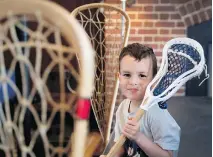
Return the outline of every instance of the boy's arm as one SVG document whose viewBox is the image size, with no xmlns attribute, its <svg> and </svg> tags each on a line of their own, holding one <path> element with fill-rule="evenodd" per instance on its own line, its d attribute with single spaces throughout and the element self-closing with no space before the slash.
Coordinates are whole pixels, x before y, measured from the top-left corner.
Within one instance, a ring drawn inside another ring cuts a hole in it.
<svg viewBox="0 0 213 157">
<path fill-rule="evenodd" d="M 165 150 L 160 147 L 160 146 L 155 143 L 154 143 L 143 134 L 144 133 L 139 132 L 138 133 L 137 137 L 135 141 L 142 150 L 150 157 L 173 157 L 172 152 L 172 151 Z"/>
<path fill-rule="evenodd" d="M 140 148 L 150 157 L 173 157 L 173 151 L 170 151 L 163 149 L 157 144 L 152 141 L 148 138 L 141 132 L 139 130 L 139 123 L 137 121 L 133 120 L 128 120 L 125 126 L 124 125 L 123 133 L 125 136 L 131 140 L 135 141 Z"/>
</svg>

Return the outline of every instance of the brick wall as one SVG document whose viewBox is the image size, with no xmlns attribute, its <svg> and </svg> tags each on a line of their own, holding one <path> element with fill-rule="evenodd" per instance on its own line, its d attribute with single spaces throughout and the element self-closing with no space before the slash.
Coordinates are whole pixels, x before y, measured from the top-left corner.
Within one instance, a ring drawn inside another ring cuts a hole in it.
<svg viewBox="0 0 213 157">
<path fill-rule="evenodd" d="M 126 10 L 131 20 L 131 27 L 129 41 L 128 43 L 138 42 L 152 47 L 153 48 L 158 60 L 158 65 L 160 65 L 161 57 L 162 53 L 162 49 L 165 43 L 169 40 L 176 37 L 182 37 L 186 36 L 186 31 L 188 26 L 195 25 L 212 18 L 212 13 L 211 11 L 212 7 L 211 0 L 136 0 L 134 4 L 131 7 L 127 7 Z M 121 6 L 121 0 L 106 0 L 103 2 L 112 4 L 117 6 Z M 177 92 L 176 96 L 185 96 L 185 87 L 183 87 Z"/>
<path fill-rule="evenodd" d="M 199 0 L 195 1 L 191 0 L 176 7 L 179 12 L 180 16 L 181 16 L 183 21 L 185 25 L 185 27 L 190 26 L 201 23 L 201 22 L 206 21 L 212 18 L 212 4 L 210 0 Z"/>
<path fill-rule="evenodd" d="M 162 49 L 165 43 L 169 40 L 176 37 L 185 37 L 187 33 L 187 27 L 204 22 L 212 18 L 212 7 L 211 0 L 135 0 L 135 3 L 131 7 L 127 7 L 126 11 L 129 16 L 131 20 L 131 27 L 129 39 L 128 43 L 138 42 L 152 47 L 153 48 L 158 60 L 158 66 L 160 65 L 162 53 Z M 105 0 L 104 2 L 121 7 L 121 0 Z M 185 96 L 185 85 L 176 93 L 176 96 Z M 120 92 L 117 97 L 116 107 L 114 111 L 115 112 L 119 104 L 123 98 Z M 114 122 L 113 120 L 112 126 L 114 126 Z M 114 77 L 112 70 L 112 75 Z M 110 78 L 106 79 L 110 80 Z M 109 77 L 110 75 L 106 76 Z M 108 88 L 108 86 L 105 87 Z"/>
</svg>

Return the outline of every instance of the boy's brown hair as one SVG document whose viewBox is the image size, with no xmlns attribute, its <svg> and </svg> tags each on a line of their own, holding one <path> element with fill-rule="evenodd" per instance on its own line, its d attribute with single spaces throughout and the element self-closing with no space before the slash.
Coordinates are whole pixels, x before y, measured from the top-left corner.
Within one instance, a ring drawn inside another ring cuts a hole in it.
<svg viewBox="0 0 213 157">
<path fill-rule="evenodd" d="M 130 44 L 123 48 L 119 56 L 119 70 L 120 68 L 120 63 L 123 58 L 128 55 L 134 58 L 135 58 L 136 61 L 141 61 L 141 59 L 148 57 L 150 57 L 152 61 L 153 74 L 153 78 L 156 75 L 157 71 L 157 60 L 152 48 L 149 47 L 138 43 L 132 43 L 134 44 Z"/>
</svg>

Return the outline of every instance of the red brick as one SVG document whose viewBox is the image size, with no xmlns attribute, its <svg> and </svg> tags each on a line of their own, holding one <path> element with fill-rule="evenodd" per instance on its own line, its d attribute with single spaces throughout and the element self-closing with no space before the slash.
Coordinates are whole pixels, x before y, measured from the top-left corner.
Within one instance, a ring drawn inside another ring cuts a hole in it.
<svg viewBox="0 0 213 157">
<path fill-rule="evenodd" d="M 136 30 L 134 29 L 130 29 L 130 34 L 136 34 Z"/>
<path fill-rule="evenodd" d="M 138 7 L 140 6 L 134 7 L 134 4 L 133 6 L 129 8 L 128 6 L 126 9 L 126 11 L 137 11 L 135 12 L 139 11 L 143 11 L 143 7 L 141 6 L 142 7 Z"/>
<path fill-rule="evenodd" d="M 142 13 L 138 14 L 138 19 L 150 20 L 153 19 L 158 19 L 158 14 L 140 14 Z"/>
<path fill-rule="evenodd" d="M 112 21 L 114 20 L 110 20 L 109 22 L 109 20 L 105 23 L 105 27 L 118 27 L 116 26 L 120 25 L 121 21 L 119 18 L 120 21 L 116 20 Z M 120 23 L 119 24 L 119 22 L 120 22 Z"/>
<path fill-rule="evenodd" d="M 212 6 L 212 0 L 202 0 L 202 3 L 204 7 Z"/>
<path fill-rule="evenodd" d="M 187 6 L 187 10 L 188 14 L 189 14 L 195 11 L 195 10 L 194 6 L 190 3 L 188 4 L 187 4 L 186 8 Z"/>
<path fill-rule="evenodd" d="M 152 6 L 144 6 L 144 11 L 148 11 L 147 12 L 155 10 L 154 9 L 154 7 Z"/>
<path fill-rule="evenodd" d="M 160 14 L 160 19 L 165 20 L 169 19 L 169 14 Z"/>
<path fill-rule="evenodd" d="M 154 49 L 157 49 L 158 47 L 158 45 L 156 44 L 144 44 Z"/>
<path fill-rule="evenodd" d="M 140 42 L 142 39 L 142 37 L 134 37 L 130 36 L 129 39 L 129 41 L 134 41 L 137 42 L 135 41 Z"/>
<path fill-rule="evenodd" d="M 140 34 L 157 34 L 157 30 L 155 29 L 150 29 L 146 30 L 142 29 L 139 29 L 138 32 Z"/>
<path fill-rule="evenodd" d="M 156 6 L 155 9 L 155 11 L 164 12 L 168 12 L 175 11 L 175 7 L 173 6 Z"/>
<path fill-rule="evenodd" d="M 174 20 L 178 19 L 182 19 L 181 18 L 180 14 L 174 13 L 176 14 L 171 14 L 170 16 L 172 21 L 174 18 Z"/>
<path fill-rule="evenodd" d="M 159 3 L 159 0 L 138 0 L 138 4 L 155 4 Z"/>
<path fill-rule="evenodd" d="M 177 22 L 176 25 L 176 27 L 184 27 L 185 26 L 183 22 Z"/>
<path fill-rule="evenodd" d="M 107 36 L 106 42 L 110 42 L 119 41 L 121 40 L 121 37 L 117 37 Z"/>
<path fill-rule="evenodd" d="M 160 34 L 168 34 L 169 32 L 169 30 L 167 29 L 161 29 L 160 32 Z"/>
<path fill-rule="evenodd" d="M 183 6 L 182 5 L 179 9 L 180 14 L 183 16 L 187 14 L 186 8 Z"/>
<path fill-rule="evenodd" d="M 190 1 L 192 0 L 172 0 L 170 1 L 175 1 L 181 3 L 185 3 Z"/>
<path fill-rule="evenodd" d="M 194 14 L 193 16 L 192 14 L 193 22 L 194 24 L 198 24 L 199 23 L 199 19 L 197 15 L 198 14 Z"/>
<path fill-rule="evenodd" d="M 155 37 L 154 40 L 158 42 L 166 42 L 170 40 L 172 38 L 170 37 Z"/>
<path fill-rule="evenodd" d="M 144 22 L 144 27 L 153 27 L 154 23 L 152 22 Z"/>
<path fill-rule="evenodd" d="M 201 5 L 199 1 L 195 1 L 194 4 L 195 9 L 198 10 L 201 8 Z"/>
<path fill-rule="evenodd" d="M 173 22 L 156 22 L 155 25 L 157 27 L 174 27 L 175 25 L 175 23 Z"/>
<path fill-rule="evenodd" d="M 117 29 L 106 29 L 105 32 L 107 34 L 120 34 L 121 30 Z"/>
<path fill-rule="evenodd" d="M 111 14 L 108 16 L 114 19 L 121 19 L 121 15 L 119 14 Z"/>
<path fill-rule="evenodd" d="M 193 24 L 191 19 L 188 17 L 186 17 L 185 20 L 185 22 L 187 26 L 191 26 Z"/>
<path fill-rule="evenodd" d="M 170 0 L 161 0 L 160 3 L 164 3 L 169 4 L 170 2 Z"/>
<path fill-rule="evenodd" d="M 204 11 L 200 12 L 199 14 L 201 21 L 206 21 L 207 19 L 207 18 Z"/>
<path fill-rule="evenodd" d="M 172 29 L 172 34 L 185 34 L 185 29 Z"/>
<path fill-rule="evenodd" d="M 177 4 L 186 3 L 182 1 L 184 0 L 170 0 L 170 3 L 173 4 Z"/>
<path fill-rule="evenodd" d="M 142 27 L 142 22 L 131 22 L 131 27 Z"/>
<path fill-rule="evenodd" d="M 144 41 L 147 42 L 151 42 L 152 41 L 152 37 L 144 37 Z"/>
</svg>

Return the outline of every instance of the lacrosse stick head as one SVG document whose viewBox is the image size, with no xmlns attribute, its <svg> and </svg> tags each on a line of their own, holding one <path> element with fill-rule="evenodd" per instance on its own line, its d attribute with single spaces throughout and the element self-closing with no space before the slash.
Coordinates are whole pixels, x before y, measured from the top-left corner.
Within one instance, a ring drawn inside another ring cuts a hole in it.
<svg viewBox="0 0 213 157">
<path fill-rule="evenodd" d="M 163 103 L 176 93 L 179 88 L 189 80 L 195 77 L 200 75 L 205 68 L 205 63 L 204 52 L 202 46 L 196 41 L 192 39 L 184 37 L 186 38 L 176 38 L 171 40 L 166 43 L 163 49 L 162 63 L 158 72 L 154 78 L 147 87 L 144 99 L 142 104 L 145 104 L 142 108 L 146 110 L 154 104 L 158 103 L 161 108 L 166 108 L 165 103 Z"/>
<path fill-rule="evenodd" d="M 117 90 L 115 86 L 117 79 L 116 74 L 118 71 L 118 66 L 117 68 L 119 54 L 123 47 L 126 46 L 129 34 L 130 28 L 130 20 L 127 14 L 120 8 L 109 4 L 103 3 L 93 3 L 91 4 L 83 5 L 73 10 L 71 14 L 76 18 L 83 27 L 87 33 L 89 37 L 95 52 L 96 67 L 95 72 L 95 89 L 93 95 L 91 99 L 93 111 L 103 140 L 107 138 L 106 131 L 110 129 L 109 124 L 111 126 L 110 114 L 110 110 L 114 111 L 115 100 L 117 96 Z"/>
<path fill-rule="evenodd" d="M 3 152 L 5 156 L 62 156 L 71 152 L 71 148 L 73 128 L 72 122 L 78 119 L 87 119 L 89 115 L 89 110 L 85 111 L 82 107 L 85 103 L 88 108 L 93 89 L 94 77 L 94 52 L 85 32 L 74 18 L 70 16 L 70 13 L 63 8 L 53 2 L 40 0 L 36 1 L 21 0 L 19 1 L 9 0 L 0 2 L 1 9 L 0 12 L 0 76 L 0 94 L 2 94 L 4 99 L 0 103 L 0 153 Z M 65 72 L 69 72 L 75 80 L 76 84 L 76 93 L 71 93 L 66 90 L 65 85 Z M 17 100 L 14 104 L 11 104 L 9 98 L 9 88 L 13 91 Z M 85 142 L 81 139 L 80 144 L 74 143 L 80 149 L 79 156 L 84 156 L 84 151 L 83 147 Z M 20 74 L 19 79 L 21 83 L 21 88 L 13 79 L 13 74 L 18 72 Z M 40 101 L 35 102 L 36 92 Z M 88 127 L 81 129 L 85 132 Z M 57 21 L 51 17 L 58 17 Z M 80 68 L 78 61 L 82 64 Z M 51 80 L 55 80 L 50 84 Z M 25 38 L 20 38 L 21 35 Z M 18 70 L 15 68 L 19 66 Z"/>
</svg>

